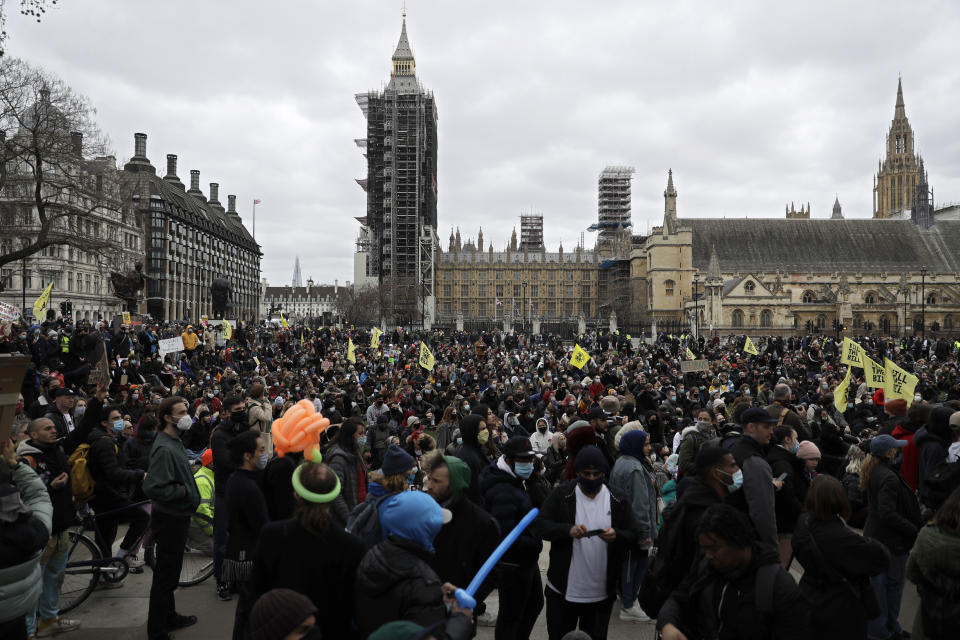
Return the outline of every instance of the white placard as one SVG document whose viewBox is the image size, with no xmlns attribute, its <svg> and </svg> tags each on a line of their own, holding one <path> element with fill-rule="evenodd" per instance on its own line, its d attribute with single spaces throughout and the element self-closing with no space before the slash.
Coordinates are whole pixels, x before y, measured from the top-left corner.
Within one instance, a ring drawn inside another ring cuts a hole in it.
<svg viewBox="0 0 960 640">
<path fill-rule="evenodd" d="M 161 359 L 165 357 L 166 354 L 185 350 L 181 336 L 177 336 L 177 337 L 159 340 L 159 354 Z"/>
</svg>

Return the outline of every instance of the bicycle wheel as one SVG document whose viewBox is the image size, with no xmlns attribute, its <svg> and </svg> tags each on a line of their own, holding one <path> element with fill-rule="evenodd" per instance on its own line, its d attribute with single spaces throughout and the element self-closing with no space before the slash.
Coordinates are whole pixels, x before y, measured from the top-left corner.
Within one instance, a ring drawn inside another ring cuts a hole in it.
<svg viewBox="0 0 960 640">
<path fill-rule="evenodd" d="M 192 586 L 200 583 L 212 576 L 214 571 L 212 554 L 207 551 L 193 548 L 186 546 L 184 552 L 180 576 L 178 580 L 178 586 L 183 587 Z M 145 561 L 155 572 L 156 568 L 156 557 L 155 544 L 151 543 L 145 550 Z"/>
<path fill-rule="evenodd" d="M 73 609 L 83 602 L 93 591 L 99 578 L 99 571 L 93 567 L 95 563 L 101 559 L 101 552 L 94 542 L 77 531 L 69 531 L 69 539 L 70 549 L 67 560 L 66 568 L 60 584 L 60 593 L 58 607 L 60 613 L 65 613 Z"/>
</svg>

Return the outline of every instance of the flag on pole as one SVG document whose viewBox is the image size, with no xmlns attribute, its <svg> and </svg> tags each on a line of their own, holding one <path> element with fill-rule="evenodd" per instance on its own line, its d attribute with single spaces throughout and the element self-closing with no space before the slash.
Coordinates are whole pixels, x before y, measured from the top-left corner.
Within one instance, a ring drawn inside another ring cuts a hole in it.
<svg viewBox="0 0 960 640">
<path fill-rule="evenodd" d="M 582 369 L 585 364 L 590 360 L 590 355 L 578 344 L 576 344 L 573 352 L 570 357 L 570 364 L 579 369 Z"/>
<path fill-rule="evenodd" d="M 845 377 L 842 381 L 834 390 L 834 404 L 837 411 L 841 413 L 841 414 L 847 410 L 847 398 L 849 393 L 850 381 L 850 375 L 851 367 L 848 366 Z"/>
<path fill-rule="evenodd" d="M 433 370 L 435 362 L 434 356 L 426 344 L 422 342 L 420 351 L 419 360 L 420 366 L 429 371 Z"/>
<path fill-rule="evenodd" d="M 33 306 L 33 313 L 38 322 L 42 322 L 47 309 L 48 308 L 53 285 L 53 281 L 48 285 L 35 302 Z"/>
<path fill-rule="evenodd" d="M 743 349 L 744 352 L 755 356 L 760 354 L 751 339 L 746 335 L 745 343 Z"/>
<path fill-rule="evenodd" d="M 694 360 L 696 359 L 695 355 L 689 347 L 686 347 L 686 355 L 689 360 Z"/>
<path fill-rule="evenodd" d="M 884 398 L 886 403 L 892 399 L 901 398 L 905 400 L 908 406 L 914 401 L 914 391 L 918 381 L 917 377 L 909 373 L 895 364 L 890 359 L 885 359 L 885 365 L 886 385 L 884 391 Z"/>
<path fill-rule="evenodd" d="M 377 327 L 373 327 L 371 330 L 371 348 L 375 349 L 379 348 L 380 338 L 383 332 L 382 330 Z"/>
<path fill-rule="evenodd" d="M 499 298 L 495 298 L 495 302 L 496 306 L 502 306 L 503 304 Z"/>
<path fill-rule="evenodd" d="M 282 327 L 285 329 L 289 329 L 289 326 L 284 316 L 282 311 L 280 311 L 280 315 Z"/>
<path fill-rule="evenodd" d="M 253 203 L 256 205 L 261 203 L 261 200 L 259 199 L 254 199 Z"/>
<path fill-rule="evenodd" d="M 865 364 L 865 382 L 867 387 L 873 389 L 883 389 L 886 385 L 886 372 L 885 368 L 867 356 L 864 356 Z"/>
<path fill-rule="evenodd" d="M 348 339 L 347 361 L 352 364 L 356 364 L 355 348 L 352 339 Z"/>
<path fill-rule="evenodd" d="M 222 320 L 222 330 L 223 336 L 225 340 L 230 340 L 232 337 L 232 327 L 227 320 Z"/>
<path fill-rule="evenodd" d="M 865 368 L 865 364 L 864 359 L 865 355 L 862 346 L 845 336 L 842 345 L 842 350 L 841 363 L 860 368 Z"/>
</svg>

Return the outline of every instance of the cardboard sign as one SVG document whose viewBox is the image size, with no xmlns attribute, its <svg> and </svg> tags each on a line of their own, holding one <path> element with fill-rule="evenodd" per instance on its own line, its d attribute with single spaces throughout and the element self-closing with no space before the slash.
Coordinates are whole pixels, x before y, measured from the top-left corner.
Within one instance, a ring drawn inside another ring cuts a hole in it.
<svg viewBox="0 0 960 640">
<path fill-rule="evenodd" d="M 4 354 L 0 356 L 0 439 L 8 439 L 12 431 L 12 427 L 21 385 L 31 359 L 30 356 L 12 356 Z"/>
<path fill-rule="evenodd" d="M 165 357 L 165 354 L 177 352 L 184 350 L 183 342 L 181 337 L 178 336 L 173 338 L 163 339 L 159 341 L 159 354 L 161 359 Z"/>
<path fill-rule="evenodd" d="M 129 312 L 122 312 L 122 323 L 127 325 L 131 324 L 131 316 Z"/>
<path fill-rule="evenodd" d="M 20 310 L 15 306 L 5 302 L 0 302 L 0 321 L 15 321 L 20 315 Z"/>
<path fill-rule="evenodd" d="M 709 361 L 702 359 L 700 360 L 685 360 L 680 363 L 680 368 L 682 373 L 687 373 L 703 371 L 709 371 Z"/>
<path fill-rule="evenodd" d="M 328 360 L 324 360 L 323 362 L 322 360 L 321 367 L 322 371 L 326 372 L 327 371 L 333 367 L 333 362 Z"/>
</svg>

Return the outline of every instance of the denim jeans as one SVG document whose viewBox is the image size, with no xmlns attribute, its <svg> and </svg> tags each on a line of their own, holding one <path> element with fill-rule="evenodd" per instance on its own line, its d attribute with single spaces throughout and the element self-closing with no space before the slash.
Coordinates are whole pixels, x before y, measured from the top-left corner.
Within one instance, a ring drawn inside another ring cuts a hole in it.
<svg viewBox="0 0 960 640">
<path fill-rule="evenodd" d="M 876 594 L 881 610 L 880 616 L 868 621 L 868 639 L 873 640 L 886 640 L 895 634 L 903 632 L 898 620 L 905 582 L 905 574 L 907 555 L 891 556 L 889 568 L 884 573 L 871 577 L 871 582 Z"/>
<path fill-rule="evenodd" d="M 69 552 L 69 539 L 67 530 L 50 537 L 41 559 L 42 577 L 42 590 L 39 598 L 37 611 L 27 615 L 26 623 L 29 637 L 35 633 L 37 621 L 37 612 L 40 620 L 45 621 L 56 619 L 59 613 L 58 604 L 61 578 L 65 570 Z"/>
<path fill-rule="evenodd" d="M 621 570 L 621 597 L 623 609 L 629 609 L 635 603 L 649 558 L 647 550 L 634 546 L 624 558 Z"/>
</svg>

